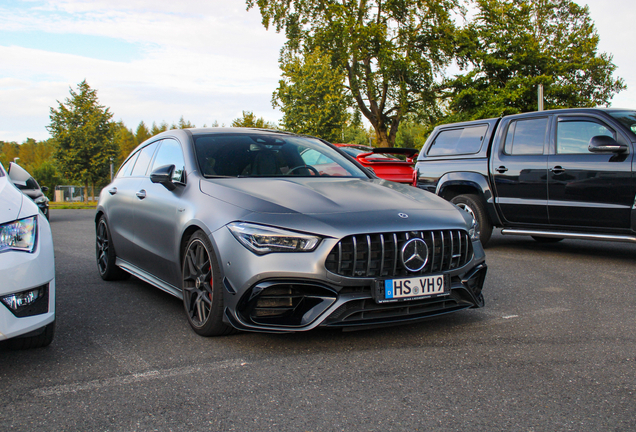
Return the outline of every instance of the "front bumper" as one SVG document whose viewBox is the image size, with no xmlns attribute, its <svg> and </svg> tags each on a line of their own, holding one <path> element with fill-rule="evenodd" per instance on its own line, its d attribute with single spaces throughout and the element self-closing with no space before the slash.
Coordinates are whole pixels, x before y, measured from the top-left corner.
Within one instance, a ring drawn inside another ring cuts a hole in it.
<svg viewBox="0 0 636 432">
<path fill-rule="evenodd" d="M 55 274 L 53 244 L 49 225 L 42 214 L 38 219 L 38 234 L 37 239 L 38 243 L 34 252 L 30 253 L 14 251 L 3 252 L 0 256 L 0 296 L 20 292 L 39 287 L 45 287 L 48 298 L 48 305 L 37 305 L 33 315 L 18 317 L 0 300 L 0 341 L 36 331 L 51 323 L 55 320 Z"/>
<path fill-rule="evenodd" d="M 220 230 L 214 237 L 223 271 L 225 311 L 225 321 L 238 329 L 253 331 L 278 332 L 307 331 L 318 327 L 339 328 L 350 328 L 387 325 L 412 322 L 468 308 L 482 307 L 484 303 L 482 291 L 487 271 L 483 249 L 478 241 L 473 243 L 472 258 L 461 267 L 443 272 L 450 278 L 450 291 L 445 295 L 429 298 L 391 303 L 377 303 L 371 295 L 377 279 L 373 277 L 347 277 L 334 274 L 324 267 L 330 251 L 338 241 L 334 239 L 324 239 L 321 245 L 312 253 L 275 253 L 256 257 Z"/>
</svg>

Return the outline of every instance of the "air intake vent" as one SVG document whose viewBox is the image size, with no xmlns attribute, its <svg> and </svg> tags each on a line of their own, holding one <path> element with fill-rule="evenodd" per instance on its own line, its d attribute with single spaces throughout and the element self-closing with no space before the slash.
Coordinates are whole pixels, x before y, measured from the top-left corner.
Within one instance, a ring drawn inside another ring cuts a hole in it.
<svg viewBox="0 0 636 432">
<path fill-rule="evenodd" d="M 326 267 L 328 271 L 342 276 L 358 278 L 387 277 L 403 277 L 439 273 L 462 267 L 471 260 L 473 255 L 472 244 L 467 232 L 463 230 L 442 230 L 438 231 L 424 231 L 408 232 L 361 234 L 344 237 L 333 249 L 326 259 Z M 402 259 L 402 251 L 405 244 L 415 238 L 422 239 L 427 248 L 420 248 L 420 255 L 426 254 L 426 263 L 419 271 L 411 271 L 406 268 Z"/>
</svg>

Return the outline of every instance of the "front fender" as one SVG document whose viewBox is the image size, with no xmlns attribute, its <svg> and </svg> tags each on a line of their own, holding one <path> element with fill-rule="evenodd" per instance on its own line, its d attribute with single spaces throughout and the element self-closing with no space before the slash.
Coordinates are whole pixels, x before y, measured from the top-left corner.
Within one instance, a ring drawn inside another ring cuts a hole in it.
<svg viewBox="0 0 636 432">
<path fill-rule="evenodd" d="M 460 188 L 465 194 L 468 188 L 473 193 L 481 198 L 485 204 L 488 215 L 494 226 L 500 226 L 501 222 L 495 206 L 493 193 L 487 178 L 482 174 L 474 172 L 451 172 L 443 175 L 438 181 L 435 193 L 439 196 L 444 197 L 447 191 L 454 188 Z"/>
</svg>

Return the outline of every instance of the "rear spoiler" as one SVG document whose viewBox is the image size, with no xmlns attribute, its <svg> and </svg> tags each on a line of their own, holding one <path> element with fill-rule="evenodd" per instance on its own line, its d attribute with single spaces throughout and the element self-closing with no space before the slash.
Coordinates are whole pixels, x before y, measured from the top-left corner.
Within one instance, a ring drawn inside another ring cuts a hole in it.
<svg viewBox="0 0 636 432">
<path fill-rule="evenodd" d="M 411 148 L 389 147 L 382 147 L 378 148 L 373 148 L 372 153 L 381 154 L 394 154 L 405 155 L 409 158 L 413 157 L 419 153 L 418 149 Z"/>
</svg>

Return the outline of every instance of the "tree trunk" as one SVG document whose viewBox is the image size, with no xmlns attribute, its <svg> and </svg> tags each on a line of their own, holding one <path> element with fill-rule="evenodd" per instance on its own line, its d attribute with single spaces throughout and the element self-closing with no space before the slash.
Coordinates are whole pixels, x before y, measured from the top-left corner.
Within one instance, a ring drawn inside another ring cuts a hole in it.
<svg viewBox="0 0 636 432">
<path fill-rule="evenodd" d="M 88 182 L 85 182 L 84 189 L 84 203 L 87 204 L 88 202 L 88 186 L 89 186 Z"/>
</svg>

